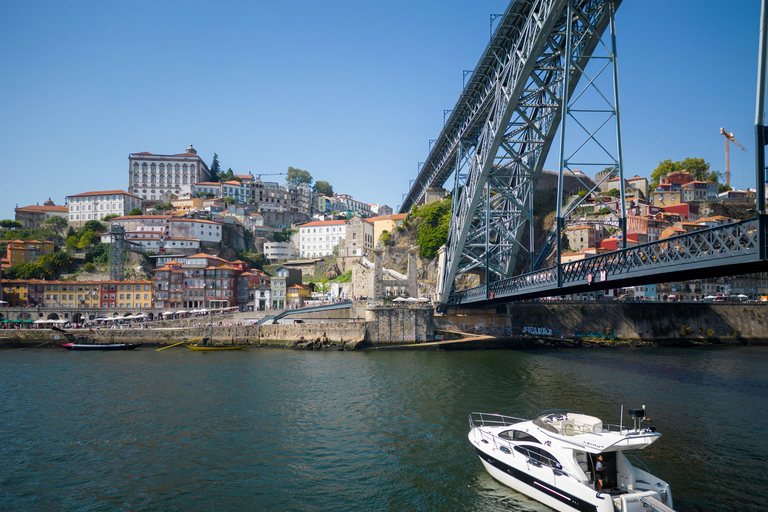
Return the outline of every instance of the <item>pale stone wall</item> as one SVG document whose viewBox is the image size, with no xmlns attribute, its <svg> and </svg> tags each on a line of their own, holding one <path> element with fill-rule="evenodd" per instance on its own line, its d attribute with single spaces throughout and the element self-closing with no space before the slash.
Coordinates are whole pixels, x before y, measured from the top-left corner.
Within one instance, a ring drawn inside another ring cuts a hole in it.
<svg viewBox="0 0 768 512">
<path fill-rule="evenodd" d="M 368 333 L 367 341 L 374 343 L 409 343 L 433 341 L 434 337 L 434 311 L 432 307 L 424 306 L 377 306 L 371 305 L 366 308 L 366 321 Z"/>
</svg>

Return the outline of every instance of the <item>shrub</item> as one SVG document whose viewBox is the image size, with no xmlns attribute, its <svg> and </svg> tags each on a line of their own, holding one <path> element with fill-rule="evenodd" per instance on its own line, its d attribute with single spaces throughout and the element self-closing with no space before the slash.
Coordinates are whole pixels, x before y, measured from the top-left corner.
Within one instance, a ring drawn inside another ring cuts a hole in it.
<svg viewBox="0 0 768 512">
<path fill-rule="evenodd" d="M 92 273 L 97 271 L 97 268 L 95 264 L 91 262 L 84 263 L 83 270 L 88 273 Z"/>
</svg>

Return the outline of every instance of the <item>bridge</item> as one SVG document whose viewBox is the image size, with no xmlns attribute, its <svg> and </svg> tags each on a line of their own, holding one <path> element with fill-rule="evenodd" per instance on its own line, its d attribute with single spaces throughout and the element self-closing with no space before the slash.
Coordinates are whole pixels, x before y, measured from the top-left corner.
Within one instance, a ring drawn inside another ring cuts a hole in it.
<svg viewBox="0 0 768 512">
<path fill-rule="evenodd" d="M 615 177 L 624 182 L 614 15 L 622 0 L 513 0 L 509 5 L 444 126 L 400 207 L 401 214 L 422 202 L 429 188 L 443 187 L 453 175 L 451 224 L 438 279 L 439 300 L 443 306 L 472 306 L 530 298 L 561 295 L 644 284 L 767 271 L 768 221 L 765 206 L 765 103 L 768 32 L 766 13 L 767 0 L 762 1 L 756 125 L 757 217 L 627 248 L 626 203 L 624 187 L 620 187 L 620 209 L 612 214 L 622 234 L 619 250 L 562 264 L 562 232 L 588 198 L 602 204 L 598 189 L 605 180 Z M 534 194 L 552 143 L 558 143 L 560 153 L 554 226 L 540 234 L 534 224 Z M 562 188 L 565 175 L 580 180 L 588 194 L 569 198 Z M 456 280 L 467 275 L 479 276 L 480 286 L 463 290 Z M 585 178 L 584 169 L 602 171 L 595 183 Z"/>
</svg>

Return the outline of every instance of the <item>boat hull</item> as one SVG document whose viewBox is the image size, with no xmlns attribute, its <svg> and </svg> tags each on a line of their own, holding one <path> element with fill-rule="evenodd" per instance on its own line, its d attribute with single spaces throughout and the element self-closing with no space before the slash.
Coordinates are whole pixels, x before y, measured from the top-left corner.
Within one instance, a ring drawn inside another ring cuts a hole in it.
<svg viewBox="0 0 768 512">
<path fill-rule="evenodd" d="M 609 497 L 597 498 L 596 493 L 592 494 L 595 500 L 601 503 L 594 503 L 567 492 L 555 486 L 547 479 L 537 478 L 529 473 L 519 470 L 476 448 L 477 453 L 485 468 L 492 477 L 506 486 L 554 509 L 561 512 L 614 512 L 613 504 Z"/>
<path fill-rule="evenodd" d="M 104 351 L 127 350 L 133 350 L 144 344 L 142 343 L 137 343 L 133 344 L 131 343 L 109 344 L 94 344 L 58 343 L 56 344 L 68 350 L 81 351 Z"/>
</svg>

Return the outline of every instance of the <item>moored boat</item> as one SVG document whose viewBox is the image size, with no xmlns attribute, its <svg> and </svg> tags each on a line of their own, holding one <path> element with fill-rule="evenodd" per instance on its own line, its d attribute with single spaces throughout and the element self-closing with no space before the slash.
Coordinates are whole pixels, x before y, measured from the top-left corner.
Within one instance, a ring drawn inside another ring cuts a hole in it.
<svg viewBox="0 0 768 512">
<path fill-rule="evenodd" d="M 629 512 L 655 510 L 661 512 L 671 512 L 673 504 L 670 487 L 667 483 L 631 463 L 624 453 L 630 450 L 643 449 L 658 440 L 661 435 L 654 427 L 641 428 L 646 413 L 644 409 L 630 410 L 634 426 L 606 425 L 598 418 L 574 411 L 562 410 L 545 411 L 533 420 L 483 413 L 471 413 L 469 439 L 487 471 L 498 481 L 558 511 L 577 512 Z"/>
<path fill-rule="evenodd" d="M 69 350 L 87 351 L 102 350 L 133 350 L 144 344 L 142 343 L 81 343 L 69 342 L 67 343 L 57 343 L 55 344 Z"/>
<path fill-rule="evenodd" d="M 183 345 L 188 348 L 195 351 L 207 351 L 230 350 L 241 350 L 247 347 L 249 345 L 226 345 L 218 343 L 212 343 L 210 337 L 201 337 L 199 338 L 195 338 L 182 342 Z M 195 340 L 200 340 L 196 343 L 188 343 Z"/>
</svg>

